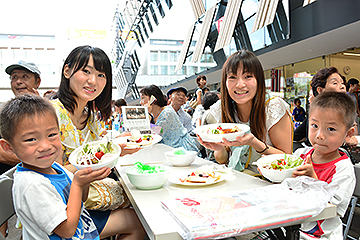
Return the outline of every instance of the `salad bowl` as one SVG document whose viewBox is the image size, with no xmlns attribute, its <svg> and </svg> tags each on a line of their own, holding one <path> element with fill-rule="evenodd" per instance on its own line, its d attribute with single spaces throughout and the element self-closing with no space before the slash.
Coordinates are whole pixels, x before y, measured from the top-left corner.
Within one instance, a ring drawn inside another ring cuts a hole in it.
<svg viewBox="0 0 360 240">
<path fill-rule="evenodd" d="M 226 123 L 216 123 L 218 124 L 214 124 L 204 125 L 200 126 L 195 129 L 194 132 L 199 135 L 201 139 L 205 142 L 222 142 L 223 137 L 224 138 L 229 141 L 234 141 L 237 137 L 242 136 L 246 133 L 250 131 L 250 127 L 244 124 Z"/>
<path fill-rule="evenodd" d="M 107 167 L 112 168 L 116 165 L 121 152 L 121 149 L 119 145 L 110 141 L 95 141 L 87 143 L 83 146 L 77 148 L 70 154 L 69 158 L 69 162 L 73 165 L 79 170 L 89 167 L 93 169 L 99 169 L 103 167 Z M 84 157 L 84 155 L 89 155 L 89 159 L 94 159 L 94 156 L 100 157 L 99 161 L 95 163 L 87 161 L 82 161 L 79 159 Z M 100 154 L 97 153 L 99 150 Z"/>
<path fill-rule="evenodd" d="M 273 182 L 282 182 L 286 178 L 291 178 L 294 171 L 299 166 L 303 164 L 303 159 L 293 155 L 285 154 L 272 154 L 261 157 L 258 161 L 253 163 L 253 164 L 258 166 L 258 168 L 262 175 L 268 179 Z"/>
</svg>

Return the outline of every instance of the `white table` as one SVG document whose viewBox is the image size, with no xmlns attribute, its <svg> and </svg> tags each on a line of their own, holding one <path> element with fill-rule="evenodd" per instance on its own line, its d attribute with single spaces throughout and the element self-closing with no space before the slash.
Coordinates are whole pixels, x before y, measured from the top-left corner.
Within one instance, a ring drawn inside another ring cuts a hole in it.
<svg viewBox="0 0 360 240">
<path fill-rule="evenodd" d="M 165 157 L 163 153 L 174 149 L 163 144 L 158 144 L 145 148 L 134 154 L 125 156 L 120 158 L 115 171 L 119 176 L 125 190 L 132 204 L 150 239 L 172 239 L 170 240 L 182 239 L 178 232 L 181 230 L 180 227 L 172 217 L 161 206 L 161 201 L 186 196 L 201 196 L 216 193 L 263 187 L 271 183 L 236 171 L 234 179 L 221 182 L 213 185 L 198 187 L 189 187 L 173 184 L 169 182 L 165 183 L 162 188 L 151 190 L 140 190 L 131 184 L 125 172 L 127 167 L 139 161 L 143 163 L 161 162 L 165 165 L 172 166 Z M 183 172 L 186 173 L 205 164 L 212 163 L 208 161 L 197 157 L 191 166 L 187 167 L 174 167 L 173 172 L 179 173 Z M 318 219 L 329 218 L 336 216 L 336 206 L 330 204 L 321 214 L 316 217 L 307 219 L 306 221 L 313 221 Z"/>
</svg>

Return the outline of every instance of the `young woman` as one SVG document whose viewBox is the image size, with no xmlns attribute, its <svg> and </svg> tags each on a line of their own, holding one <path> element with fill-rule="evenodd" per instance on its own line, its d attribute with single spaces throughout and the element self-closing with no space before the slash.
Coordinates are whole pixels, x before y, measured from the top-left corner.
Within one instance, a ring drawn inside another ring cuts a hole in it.
<svg viewBox="0 0 360 240">
<path fill-rule="evenodd" d="M 60 130 L 60 137 L 64 152 L 63 157 L 59 162 L 64 165 L 68 165 L 68 156 L 75 148 L 81 146 L 88 135 L 89 141 L 98 140 L 104 127 L 103 121 L 111 116 L 112 74 L 111 63 L 104 51 L 98 48 L 89 46 L 81 46 L 74 49 L 66 59 L 63 66 L 60 86 L 57 94 L 59 99 L 51 101 L 57 112 Z M 102 238 L 118 234 L 125 239 L 143 239 L 145 233 L 140 222 L 133 209 L 128 208 L 126 209 L 118 209 L 111 211 L 89 211 L 94 221 Z M 101 117 L 99 120 L 96 116 L 99 111 Z"/>
<path fill-rule="evenodd" d="M 165 97 L 160 88 L 154 85 L 150 85 L 145 87 L 140 90 L 141 105 L 148 106 L 149 112 L 153 117 L 155 124 L 162 127 L 162 140 L 161 142 L 165 144 L 175 148 L 182 147 L 189 151 L 198 151 L 196 144 L 195 139 L 190 136 L 186 128 L 182 124 L 177 114 L 172 106 L 167 106 L 167 102 Z M 150 103 L 150 97 L 153 96 L 157 99 L 152 103 Z"/>
<path fill-rule="evenodd" d="M 202 97 L 205 93 L 203 92 L 203 88 L 206 86 L 207 80 L 205 75 L 200 75 L 196 78 L 196 82 L 198 86 L 195 90 L 195 94 L 197 101 L 197 105 L 201 104 L 201 101 Z"/>
<path fill-rule="evenodd" d="M 238 137 L 235 141 L 230 142 L 225 139 L 219 143 L 211 143 L 202 141 L 199 136 L 200 143 L 209 149 L 214 150 L 215 160 L 222 164 L 227 164 L 237 170 L 243 170 L 245 167 L 254 172 L 257 172 L 256 166 L 252 166 L 252 162 L 256 161 L 263 154 L 288 153 L 292 153 L 292 123 L 288 105 L 280 98 L 270 98 L 266 95 L 265 88 L 265 80 L 262 66 L 259 60 L 252 52 L 245 50 L 241 50 L 231 55 L 225 63 L 222 70 L 221 89 L 221 122 L 226 123 L 240 123 L 249 125 L 251 132 L 247 133 L 242 137 Z"/>
</svg>

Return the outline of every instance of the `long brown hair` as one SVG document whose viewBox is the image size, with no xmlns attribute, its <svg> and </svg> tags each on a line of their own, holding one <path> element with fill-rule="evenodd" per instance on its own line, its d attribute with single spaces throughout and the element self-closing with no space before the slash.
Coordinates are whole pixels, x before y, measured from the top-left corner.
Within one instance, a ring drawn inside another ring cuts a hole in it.
<svg viewBox="0 0 360 240">
<path fill-rule="evenodd" d="M 236 74 L 239 68 L 243 68 L 243 72 L 254 74 L 257 81 L 257 91 L 252 101 L 252 106 L 250 114 L 250 130 L 254 136 L 261 140 L 265 140 L 266 119 L 265 108 L 265 79 L 263 69 L 261 64 L 259 60 L 255 55 L 255 54 L 247 50 L 240 50 L 230 56 L 224 64 L 222 69 L 221 88 L 221 100 L 222 118 L 222 122 L 227 123 L 234 123 L 236 118 L 234 114 L 243 115 L 239 112 L 236 104 L 230 96 L 227 87 L 227 78 L 230 73 Z"/>
</svg>

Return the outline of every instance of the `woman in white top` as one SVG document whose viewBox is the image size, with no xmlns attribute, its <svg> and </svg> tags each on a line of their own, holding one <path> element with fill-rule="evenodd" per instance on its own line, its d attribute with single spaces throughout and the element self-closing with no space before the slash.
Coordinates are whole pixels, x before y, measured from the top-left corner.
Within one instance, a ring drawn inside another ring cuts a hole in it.
<svg viewBox="0 0 360 240">
<path fill-rule="evenodd" d="M 242 137 L 237 137 L 236 141 L 229 142 L 225 139 L 219 143 L 211 143 L 202 141 L 199 136 L 200 143 L 209 149 L 214 150 L 215 160 L 221 164 L 228 164 L 228 166 L 240 171 L 246 168 L 254 172 L 257 172 L 256 166 L 252 166 L 252 163 L 262 156 L 260 154 L 292 153 L 292 122 L 288 104 L 280 98 L 270 98 L 266 95 L 265 80 L 263 69 L 259 60 L 252 52 L 245 50 L 241 50 L 231 55 L 224 64 L 222 72 L 221 89 L 221 105 L 217 105 L 221 110 L 221 117 L 220 122 L 229 123 L 241 123 L 249 125 L 251 132 L 247 133 Z"/>
</svg>

